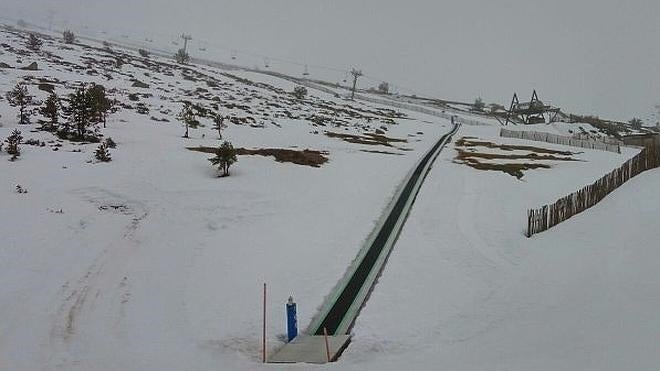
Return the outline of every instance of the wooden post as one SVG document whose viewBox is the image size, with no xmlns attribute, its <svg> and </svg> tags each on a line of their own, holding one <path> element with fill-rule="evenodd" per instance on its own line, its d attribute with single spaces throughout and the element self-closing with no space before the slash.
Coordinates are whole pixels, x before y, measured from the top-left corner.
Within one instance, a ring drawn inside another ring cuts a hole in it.
<svg viewBox="0 0 660 371">
<path fill-rule="evenodd" d="M 262 344 L 262 359 L 263 363 L 266 363 L 266 297 L 267 287 L 265 282 L 263 285 L 263 323 Z"/>
<path fill-rule="evenodd" d="M 323 330 L 324 332 L 324 336 L 326 351 L 327 361 L 328 363 L 331 362 L 330 350 L 329 348 L 328 335 L 326 327 L 325 326 Z"/>
</svg>

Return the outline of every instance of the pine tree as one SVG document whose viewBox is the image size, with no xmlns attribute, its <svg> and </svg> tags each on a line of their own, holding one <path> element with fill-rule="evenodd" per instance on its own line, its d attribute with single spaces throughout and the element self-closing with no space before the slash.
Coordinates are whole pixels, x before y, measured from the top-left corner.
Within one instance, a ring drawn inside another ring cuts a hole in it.
<svg viewBox="0 0 660 371">
<path fill-rule="evenodd" d="M 57 128 L 59 121 L 59 100 L 58 96 L 53 92 L 46 100 L 41 110 L 42 115 L 46 117 L 48 121 L 44 122 L 41 129 L 48 131 L 53 131 Z"/>
<path fill-rule="evenodd" d="M 221 176 L 229 176 L 229 169 L 234 163 L 238 161 L 236 151 L 231 143 L 226 140 L 221 146 L 216 149 L 215 156 L 209 160 L 213 165 L 218 167 L 218 170 L 224 171 Z"/>
<path fill-rule="evenodd" d="M 107 97 L 105 86 L 94 83 L 87 91 L 90 105 L 91 103 L 92 114 L 93 118 L 92 119 L 95 123 L 102 122 L 104 129 L 106 126 L 107 116 L 108 112 L 112 109 L 113 105 L 113 101 Z"/>
<path fill-rule="evenodd" d="M 93 125 L 94 108 L 90 96 L 84 86 L 77 89 L 75 93 L 70 94 L 68 111 L 70 115 L 69 120 L 74 130 L 73 136 L 77 140 L 84 140 L 89 135 L 90 129 Z"/>
<path fill-rule="evenodd" d="M 27 45 L 28 48 L 34 51 L 39 51 L 41 47 L 43 43 L 44 42 L 40 39 L 39 39 L 37 35 L 33 33 L 31 33 L 28 40 Z"/>
<path fill-rule="evenodd" d="M 26 85 L 18 83 L 14 88 L 14 89 L 6 94 L 6 98 L 10 104 L 15 107 L 19 107 L 19 115 L 17 116 L 19 119 L 19 124 L 30 124 L 29 114 L 26 110 L 27 106 L 32 102 L 32 96 L 28 92 Z"/>
<path fill-rule="evenodd" d="M 225 117 L 220 114 L 217 114 L 213 116 L 213 118 L 214 124 L 213 129 L 217 130 L 219 135 L 219 139 L 221 140 L 222 138 L 222 134 L 223 130 L 228 126 L 224 123 L 225 119 Z"/>
<path fill-rule="evenodd" d="M 10 136 L 4 141 L 7 143 L 6 152 L 12 156 L 11 161 L 16 160 L 20 155 L 20 149 L 19 145 L 23 138 L 20 130 L 14 129 Z"/>
<path fill-rule="evenodd" d="M 107 144 L 105 142 L 100 144 L 97 148 L 95 152 L 95 157 L 98 161 L 103 162 L 109 162 L 112 160 L 111 157 Z"/>
<path fill-rule="evenodd" d="M 184 106 L 178 116 L 178 119 L 184 123 L 186 128 L 185 133 L 183 137 L 185 138 L 189 138 L 189 126 L 194 125 L 195 119 L 195 115 L 192 106 L 189 102 L 184 102 Z"/>
</svg>

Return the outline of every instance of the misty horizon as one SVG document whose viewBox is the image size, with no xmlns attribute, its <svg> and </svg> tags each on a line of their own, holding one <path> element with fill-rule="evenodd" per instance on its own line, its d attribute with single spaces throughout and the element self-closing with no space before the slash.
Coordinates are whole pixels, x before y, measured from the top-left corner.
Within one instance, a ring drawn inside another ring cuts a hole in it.
<svg viewBox="0 0 660 371">
<path fill-rule="evenodd" d="M 23 19 L 46 26 L 51 21 L 56 28 L 70 28 L 78 33 L 101 37 L 127 38 L 133 41 L 157 40 L 159 47 L 175 50 L 181 33 L 192 34 L 192 55 L 226 62 L 230 55 L 238 55 L 236 63 L 251 67 L 263 67 L 265 62 L 272 70 L 299 74 L 307 64 L 311 76 L 333 81 L 345 80 L 345 71 L 355 67 L 364 70 L 365 78 L 359 81 L 361 89 L 375 86 L 381 81 L 388 81 L 398 92 L 469 102 L 480 96 L 487 102 L 508 106 L 514 91 L 525 101 L 535 88 L 543 101 L 561 107 L 565 112 L 594 115 L 624 121 L 640 116 L 649 126 L 658 121 L 656 105 L 660 103 L 659 71 L 660 49 L 652 47 L 650 41 L 660 37 L 660 25 L 655 20 L 660 4 L 653 2 L 584 1 L 577 4 L 567 1 L 529 3 L 520 1 L 493 2 L 481 1 L 447 5 L 428 2 L 362 1 L 357 2 L 245 1 L 240 2 L 195 0 L 177 4 L 154 1 L 66 1 L 7 0 L 0 7 L 5 18 Z"/>
</svg>

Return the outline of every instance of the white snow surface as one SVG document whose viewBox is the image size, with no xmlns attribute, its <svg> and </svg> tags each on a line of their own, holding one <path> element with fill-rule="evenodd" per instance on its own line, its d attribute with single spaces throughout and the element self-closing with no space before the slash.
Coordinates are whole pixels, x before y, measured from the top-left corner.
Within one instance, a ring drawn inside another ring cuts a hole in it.
<svg viewBox="0 0 660 371">
<path fill-rule="evenodd" d="M 271 157 L 241 156 L 230 177 L 218 179 L 205 154 L 188 151 L 184 147 L 219 143 L 210 125 L 192 131 L 192 140 L 181 139 L 182 127 L 174 117 L 180 108 L 177 89 L 200 87 L 194 82 L 126 66 L 110 80 L 79 74 L 39 60 L 41 71 L 0 70 L 0 90 L 3 94 L 24 76 L 55 77 L 63 81 L 95 81 L 116 89 L 122 103 L 131 90 L 129 74 L 156 85 L 161 80 L 170 92 L 142 89 L 152 114 L 144 116 L 125 108 L 112 116 L 103 134 L 119 143 L 109 164 L 91 162 L 96 145 L 64 142 L 57 152 L 50 147 L 56 143 L 54 135 L 15 124 L 16 110 L 0 100 L 0 139 L 18 127 L 25 137 L 47 141 L 47 147 L 23 145 L 20 160 L 11 163 L 3 152 L 0 160 L 0 370 L 252 370 L 256 369 L 425 370 L 588 370 L 655 369 L 660 362 L 660 281 L 657 218 L 660 171 L 651 171 L 632 180 L 595 207 L 550 230 L 530 239 L 523 237 L 527 208 L 540 206 L 584 186 L 626 161 L 635 151 L 619 154 L 579 149 L 579 162 L 553 163 L 553 168 L 527 171 L 521 181 L 504 173 L 478 171 L 452 161 L 457 152 L 449 145 L 431 170 L 379 282 L 353 328 L 353 341 L 338 362 L 325 366 L 260 364 L 262 282 L 268 282 L 268 352 L 283 344 L 285 300 L 293 294 L 299 306 L 299 328 L 304 329 L 349 265 L 407 172 L 450 126 L 447 121 L 414 113 L 389 125 L 386 136 L 409 139 L 404 151 L 390 147 L 353 144 L 321 135 L 324 130 L 359 134 L 382 124 L 353 118 L 345 128 L 313 127 L 306 119 L 262 118 L 263 128 L 230 124 L 224 135 L 237 146 L 327 150 L 330 162 L 318 168 L 275 162 Z M 461 127 L 460 136 L 573 151 L 567 147 L 498 137 L 499 126 Z M 279 93 L 221 78 L 236 100 L 254 94 L 249 105 L 275 101 Z M 291 91 L 293 84 L 268 76 L 241 72 L 239 76 Z M 89 53 L 79 47 L 61 51 L 54 42 L 44 46 L 71 62 Z M 340 107 L 351 103 L 309 90 L 312 96 Z M 3 49 L 0 61 L 19 66 L 16 55 Z M 20 47 L 16 36 L 0 31 L 2 42 Z M 321 109 L 303 104 L 291 111 L 323 113 Z M 220 107 L 221 113 L 241 115 L 241 110 Z M 222 72 L 208 67 L 192 67 L 213 75 Z M 42 100 L 47 96 L 30 84 L 30 91 Z M 25 195 L 14 192 L 18 184 L 29 190 Z M 366 153 L 361 150 L 380 150 L 399 154 Z M 170 119 L 169 123 L 152 121 L 149 116 Z M 378 106 L 353 103 L 357 107 L 373 109 Z M 72 91 L 69 85 L 57 93 Z"/>
</svg>

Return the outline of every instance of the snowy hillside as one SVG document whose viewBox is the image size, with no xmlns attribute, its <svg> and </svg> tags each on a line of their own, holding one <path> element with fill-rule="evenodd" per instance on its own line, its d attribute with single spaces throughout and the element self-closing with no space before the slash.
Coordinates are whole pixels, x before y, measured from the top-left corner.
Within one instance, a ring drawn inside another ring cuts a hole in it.
<svg viewBox="0 0 660 371">
<path fill-rule="evenodd" d="M 299 306 L 299 327 L 304 331 L 355 256 L 411 168 L 451 126 L 449 120 L 387 105 L 348 100 L 310 88 L 307 97 L 296 98 L 290 81 L 249 71 L 228 71 L 201 65 L 180 66 L 168 59 L 96 44 L 64 45 L 60 40 L 45 38 L 40 52 L 28 50 L 24 33 L 0 29 L 0 140 L 18 128 L 24 137 L 20 157 L 14 162 L 4 151 L 0 156 L 0 370 L 199 370 L 308 369 L 312 366 L 261 366 L 261 284 L 268 282 L 268 352 L 281 347 L 284 331 L 284 302 L 293 294 Z M 523 236 L 527 209 L 552 201 L 591 182 L 632 157 L 638 150 L 626 148 L 621 154 L 499 137 L 500 126 L 493 120 L 479 126 L 464 125 L 434 165 L 380 279 L 354 327 L 352 343 L 337 362 L 320 368 L 349 370 L 512 369 L 653 369 L 660 360 L 659 275 L 654 265 L 660 254 L 654 247 L 660 236 L 652 221 L 660 207 L 654 194 L 660 173 L 651 171 L 627 184 L 600 205 L 530 240 Z M 52 90 L 64 99 L 83 83 L 102 84 L 118 105 L 100 134 L 117 142 L 111 162 L 99 163 L 93 156 L 99 143 L 71 142 L 39 128 L 43 115 L 38 111 Z M 229 177 L 218 178 L 207 153 L 221 143 L 211 121 L 216 113 L 227 118 L 222 136 L 240 150 Z M 33 97 L 31 124 L 21 126 L 4 94 L 23 81 Z M 181 138 L 186 128 L 176 117 L 186 101 L 193 104 L 200 125 L 190 129 L 190 139 Z M 565 124 L 545 129 L 566 134 Z M 36 62 L 37 70 L 20 69 Z"/>
</svg>

